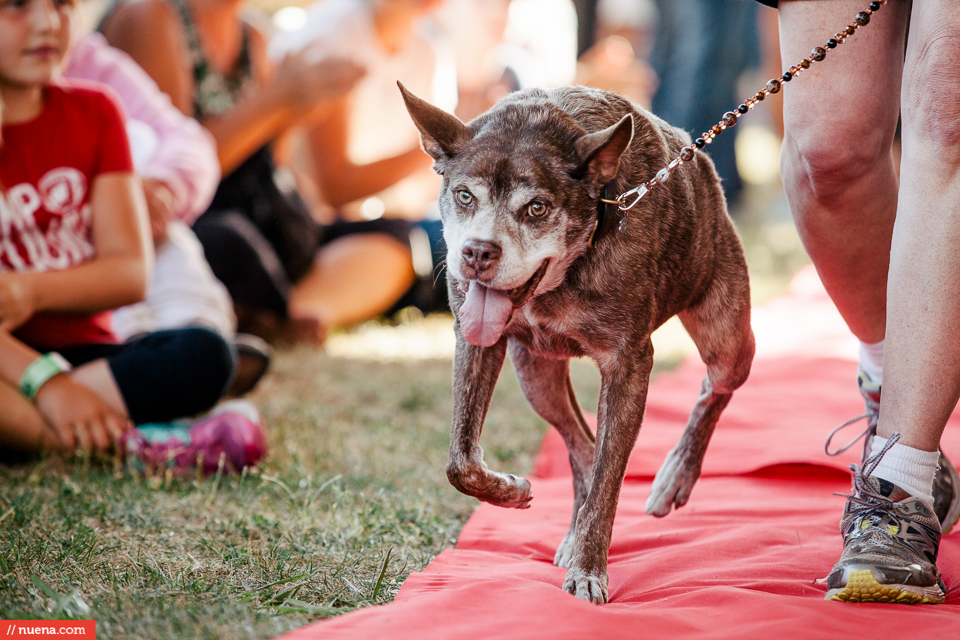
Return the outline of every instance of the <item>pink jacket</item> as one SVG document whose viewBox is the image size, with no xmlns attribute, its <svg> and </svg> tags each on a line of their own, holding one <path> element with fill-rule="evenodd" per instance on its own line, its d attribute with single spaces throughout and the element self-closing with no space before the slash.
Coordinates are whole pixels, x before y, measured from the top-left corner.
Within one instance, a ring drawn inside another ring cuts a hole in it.
<svg viewBox="0 0 960 640">
<path fill-rule="evenodd" d="M 73 48 L 63 75 L 66 79 L 93 81 L 108 85 L 120 98 L 128 119 L 137 120 L 151 127 L 157 135 L 158 147 L 139 172 L 141 176 L 162 180 L 169 186 L 175 197 L 175 210 L 178 217 L 189 226 L 208 207 L 221 177 L 215 142 L 211 134 L 195 120 L 182 114 L 159 89 L 153 80 L 125 53 L 110 46 L 100 33 L 93 33 L 81 39 Z"/>
</svg>

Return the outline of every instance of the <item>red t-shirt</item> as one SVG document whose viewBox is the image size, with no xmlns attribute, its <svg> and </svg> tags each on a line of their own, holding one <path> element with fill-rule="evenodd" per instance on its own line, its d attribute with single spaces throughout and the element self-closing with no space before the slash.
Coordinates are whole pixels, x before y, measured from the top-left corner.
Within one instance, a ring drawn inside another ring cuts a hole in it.
<svg viewBox="0 0 960 640">
<path fill-rule="evenodd" d="M 0 181 L 6 189 L 5 199 L 0 193 L 0 271 L 45 271 L 71 268 L 91 260 L 95 254 L 92 233 L 90 191 L 96 176 L 113 172 L 133 172 L 132 161 L 122 115 L 116 101 L 101 89 L 79 84 L 50 85 L 45 91 L 45 106 L 38 117 L 27 123 L 3 125 L 0 147 Z M 110 327 L 110 311 L 91 315 L 42 312 L 37 314 L 14 333 L 18 338 L 37 349 L 48 350 L 86 344 L 116 343 Z"/>
</svg>

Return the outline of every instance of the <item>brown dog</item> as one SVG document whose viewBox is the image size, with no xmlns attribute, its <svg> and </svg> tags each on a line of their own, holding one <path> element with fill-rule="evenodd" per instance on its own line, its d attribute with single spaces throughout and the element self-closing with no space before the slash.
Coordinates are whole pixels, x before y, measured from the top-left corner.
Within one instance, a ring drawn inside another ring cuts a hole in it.
<svg viewBox="0 0 960 640">
<path fill-rule="evenodd" d="M 748 277 L 744 256 L 711 161 L 699 153 L 630 210 L 624 232 L 604 231 L 620 215 L 616 206 L 598 203 L 604 188 L 614 196 L 647 181 L 691 143 L 688 135 L 613 93 L 581 87 L 513 93 L 467 125 L 400 88 L 425 150 L 435 161 L 434 169 L 443 176 L 439 200 L 448 252 L 447 277 L 457 339 L 454 367 L 454 409 L 448 478 L 459 491 L 497 505 L 525 509 L 532 497 L 528 480 L 488 470 L 477 441 L 507 349 L 527 398 L 539 415 L 559 430 L 569 449 L 575 492 L 572 526 L 556 552 L 554 563 L 568 569 L 563 589 L 595 604 L 607 601 L 607 556 L 621 483 L 641 425 L 653 360 L 652 331 L 677 314 L 696 344 L 709 372 L 683 435 L 656 476 L 646 510 L 657 517 L 685 504 L 700 473 L 703 456 L 719 415 L 748 375 L 754 352 Z M 570 383 L 568 359 L 585 356 L 595 360 L 602 377 L 596 440 L 585 422 Z"/>
</svg>

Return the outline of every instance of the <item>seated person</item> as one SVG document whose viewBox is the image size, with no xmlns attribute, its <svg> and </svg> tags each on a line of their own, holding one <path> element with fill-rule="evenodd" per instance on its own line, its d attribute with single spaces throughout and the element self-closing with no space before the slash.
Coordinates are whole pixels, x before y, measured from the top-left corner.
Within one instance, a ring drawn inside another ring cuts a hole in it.
<svg viewBox="0 0 960 640">
<path fill-rule="evenodd" d="M 291 51 L 318 50 L 355 61 L 366 69 L 366 74 L 348 91 L 336 97 L 320 116 L 303 125 L 304 135 L 295 150 L 304 160 L 305 173 L 313 177 L 321 199 L 351 220 L 381 214 L 421 220 L 439 192 L 439 178 L 430 169 L 432 161 L 420 148 L 418 132 L 410 119 L 397 86 L 398 80 L 416 95 L 452 112 L 457 104 L 455 53 L 450 43 L 438 37 L 438 27 L 423 20 L 443 2 L 436 0 L 394 0 L 390 2 L 359 0 L 323 0 L 310 5 L 306 25 L 297 32 L 277 35 L 271 43 L 270 55 L 277 57 Z"/>
<path fill-rule="evenodd" d="M 0 450 L 25 452 L 82 447 L 105 451 L 117 445 L 130 424 L 165 421 L 206 411 L 221 397 L 232 374 L 233 362 L 228 345 L 215 331 L 199 327 L 156 332 L 120 345 L 111 331 L 109 310 L 143 298 L 152 257 L 142 193 L 133 169 L 123 120 L 115 100 L 96 87 L 54 83 L 57 70 L 69 48 L 76 1 L 26 0 L 0 4 L 0 99 L 3 103 L 0 132 L 0 404 Z M 53 44 L 41 49 L 31 45 L 39 41 Z"/>
<path fill-rule="evenodd" d="M 270 348 L 252 335 L 236 335 L 236 320 L 228 292 L 212 273 L 199 242 L 189 227 L 211 202 L 221 176 L 215 142 L 207 130 L 172 106 L 169 99 L 129 56 L 110 46 L 101 34 L 93 33 L 80 38 L 72 47 L 62 74 L 64 78 L 97 82 L 107 85 L 117 94 L 123 106 L 133 153 L 134 167 L 143 184 L 156 256 L 156 261 L 144 301 L 116 310 L 113 315 L 113 330 L 122 341 L 152 331 L 195 325 L 211 327 L 233 343 L 238 355 L 238 368 L 229 395 L 239 396 L 252 389 L 266 371 L 270 360 Z"/>
<path fill-rule="evenodd" d="M 327 328 L 364 320 L 389 309 L 411 286 L 414 280 L 408 225 L 398 221 L 379 221 L 322 227 L 314 221 L 289 175 L 276 167 L 269 144 L 297 124 L 323 111 L 330 99 L 349 89 L 363 74 L 363 68 L 343 60 L 323 58 L 308 50 L 286 56 L 277 66 L 267 60 L 265 35 L 242 15 L 243 3 L 236 0 L 123 0 L 107 14 L 100 28 L 110 43 L 132 55 L 182 112 L 195 117 L 213 133 L 224 177 L 211 206 L 193 225 L 215 274 L 226 286 L 232 296 L 240 330 L 275 340 L 323 343 Z"/>
</svg>

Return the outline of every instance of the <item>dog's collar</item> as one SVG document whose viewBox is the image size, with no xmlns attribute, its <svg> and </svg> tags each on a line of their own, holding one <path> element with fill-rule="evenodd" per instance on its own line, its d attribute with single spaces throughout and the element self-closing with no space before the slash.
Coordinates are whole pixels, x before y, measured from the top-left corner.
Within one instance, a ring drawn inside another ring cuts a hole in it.
<svg viewBox="0 0 960 640">
<path fill-rule="evenodd" d="M 597 202 L 597 216 L 593 230 L 588 241 L 588 247 L 591 249 L 595 248 L 596 244 L 606 235 L 622 216 L 618 201 L 613 199 L 614 197 L 613 180 L 601 190 L 600 197 Z"/>
</svg>

